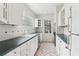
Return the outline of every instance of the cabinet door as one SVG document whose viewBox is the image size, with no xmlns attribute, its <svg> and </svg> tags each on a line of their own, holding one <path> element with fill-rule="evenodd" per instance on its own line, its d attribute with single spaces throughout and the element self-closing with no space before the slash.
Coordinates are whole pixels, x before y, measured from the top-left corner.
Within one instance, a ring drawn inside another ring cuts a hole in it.
<svg viewBox="0 0 79 59">
<path fill-rule="evenodd" d="M 35 27 L 38 27 L 38 19 L 35 19 Z"/>
<path fill-rule="evenodd" d="M 21 57 L 22 56 L 26 56 L 26 52 L 28 52 L 26 50 L 27 46 L 26 48 L 26 43 L 24 43 L 24 44 L 20 46 Z"/>
<path fill-rule="evenodd" d="M 10 52 L 5 55 L 6 56 L 20 56 L 20 47 L 17 48 Z"/>
<path fill-rule="evenodd" d="M 61 24 L 61 19 L 60 18 L 61 12 L 59 12 L 58 15 L 58 26 L 62 25 Z"/>
<path fill-rule="evenodd" d="M 31 38 L 33 39 L 30 41 L 30 55 L 33 56 L 34 56 L 34 55 L 36 51 L 35 52 L 36 48 L 36 43 L 35 38 Z"/>
<path fill-rule="evenodd" d="M 8 22 L 7 17 L 7 8 L 8 10 L 7 6 L 8 7 L 7 3 L 0 3 L 0 22 L 1 20 L 0 24 L 3 24 Z"/>
<path fill-rule="evenodd" d="M 29 45 L 28 49 L 29 47 L 28 54 L 30 56 L 34 56 L 35 53 L 38 47 L 38 36 L 33 38 L 29 41 L 28 47 Z"/>
<path fill-rule="evenodd" d="M 13 24 L 18 25 L 20 24 L 21 26 L 22 22 L 23 12 L 23 5 L 21 4 L 15 3 L 12 3 L 8 4 L 8 10 L 9 16 L 8 14 L 9 24 Z"/>
<path fill-rule="evenodd" d="M 20 46 L 20 50 L 21 56 L 30 56 L 30 52 L 31 54 L 30 49 L 30 41 L 27 41 L 27 42 Z"/>
<path fill-rule="evenodd" d="M 2 22 L 2 3 L 0 3 L 0 19 Z"/>
<path fill-rule="evenodd" d="M 38 47 L 38 36 L 37 36 L 33 38 L 34 49 L 33 54 L 35 54 Z"/>
<path fill-rule="evenodd" d="M 32 39 L 27 42 L 26 43 L 26 56 L 30 56 L 33 55 L 32 52 L 34 48 L 33 49 L 33 44 Z M 24 47 L 24 49 L 25 49 L 25 48 Z"/>
<path fill-rule="evenodd" d="M 60 40 L 58 36 L 56 36 L 56 49 L 58 56 L 60 53 Z"/>
<path fill-rule="evenodd" d="M 60 56 L 69 56 L 70 53 L 68 47 L 66 43 L 61 40 L 60 43 Z"/>
</svg>

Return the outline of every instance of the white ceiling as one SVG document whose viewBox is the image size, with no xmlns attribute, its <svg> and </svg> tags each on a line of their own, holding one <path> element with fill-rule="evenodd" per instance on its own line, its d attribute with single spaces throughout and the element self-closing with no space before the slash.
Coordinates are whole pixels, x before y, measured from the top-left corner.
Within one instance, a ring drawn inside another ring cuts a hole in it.
<svg viewBox="0 0 79 59">
<path fill-rule="evenodd" d="M 56 10 L 56 3 L 27 3 L 27 4 L 33 12 L 37 14 L 37 15 L 50 14 L 54 14 Z"/>
</svg>

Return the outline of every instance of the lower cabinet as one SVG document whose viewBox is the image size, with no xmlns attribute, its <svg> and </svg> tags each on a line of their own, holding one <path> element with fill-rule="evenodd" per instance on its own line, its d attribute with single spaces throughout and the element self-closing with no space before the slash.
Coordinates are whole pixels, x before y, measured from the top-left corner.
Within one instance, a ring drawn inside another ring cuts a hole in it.
<svg viewBox="0 0 79 59">
<path fill-rule="evenodd" d="M 24 44 L 20 46 L 20 55 L 22 56 L 26 56 L 27 54 L 28 49 L 28 45 L 29 44 L 25 43 Z"/>
<path fill-rule="evenodd" d="M 37 36 L 33 38 L 24 44 L 20 46 L 21 52 L 21 56 L 34 56 L 34 54 L 35 54 L 38 47 L 38 36 Z"/>
<path fill-rule="evenodd" d="M 58 56 L 69 56 L 70 54 L 70 50 L 68 49 L 68 45 L 62 40 L 57 36 L 56 37 L 56 49 Z"/>
<path fill-rule="evenodd" d="M 33 38 L 20 46 L 10 52 L 5 55 L 6 56 L 34 56 L 34 54 L 35 54 L 38 47 L 38 36 L 37 36 Z"/>
<path fill-rule="evenodd" d="M 38 47 L 38 39 L 37 41 L 38 37 L 37 35 L 36 37 L 35 37 L 31 40 L 29 42 L 29 51 L 28 52 L 29 56 L 34 56 L 34 54 L 35 54 Z"/>
<path fill-rule="evenodd" d="M 15 49 L 5 55 L 6 56 L 20 56 L 20 47 L 19 47 Z"/>
<path fill-rule="evenodd" d="M 56 36 L 56 50 L 58 55 L 60 55 L 60 40 L 58 36 Z"/>
<path fill-rule="evenodd" d="M 68 48 L 68 45 L 64 42 L 61 40 L 60 43 L 60 56 L 69 56 L 70 52 Z"/>
</svg>

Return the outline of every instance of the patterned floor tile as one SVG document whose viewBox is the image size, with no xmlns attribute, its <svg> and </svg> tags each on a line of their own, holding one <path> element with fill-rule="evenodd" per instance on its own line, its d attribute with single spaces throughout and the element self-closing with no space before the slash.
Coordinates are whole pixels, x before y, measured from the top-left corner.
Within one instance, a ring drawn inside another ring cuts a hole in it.
<svg viewBox="0 0 79 59">
<path fill-rule="evenodd" d="M 36 54 L 34 55 L 37 56 L 57 56 L 56 51 L 56 49 L 53 43 L 41 43 L 41 45 Z"/>
</svg>

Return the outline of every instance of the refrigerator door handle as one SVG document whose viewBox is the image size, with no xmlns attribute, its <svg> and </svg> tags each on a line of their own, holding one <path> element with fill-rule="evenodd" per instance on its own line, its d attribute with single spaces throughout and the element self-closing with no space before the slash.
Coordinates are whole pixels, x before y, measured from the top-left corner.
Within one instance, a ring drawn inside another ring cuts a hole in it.
<svg viewBox="0 0 79 59">
<path fill-rule="evenodd" d="M 74 35 L 79 36 L 79 34 L 73 33 L 70 34 Z"/>
<path fill-rule="evenodd" d="M 68 33 L 69 31 L 69 16 L 68 18 Z"/>
<path fill-rule="evenodd" d="M 68 32 L 70 32 L 70 17 L 68 17 Z"/>
<path fill-rule="evenodd" d="M 70 16 L 68 18 L 68 32 L 71 32 L 72 26 L 72 7 L 70 7 Z"/>
</svg>

